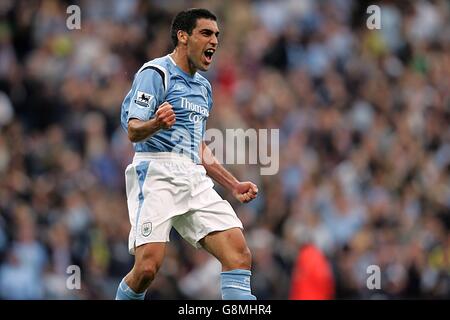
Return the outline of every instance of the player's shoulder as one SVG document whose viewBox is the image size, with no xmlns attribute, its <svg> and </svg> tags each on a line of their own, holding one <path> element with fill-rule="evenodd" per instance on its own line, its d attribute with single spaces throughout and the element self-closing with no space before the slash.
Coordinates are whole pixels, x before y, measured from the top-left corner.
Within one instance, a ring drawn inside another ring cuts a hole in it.
<svg viewBox="0 0 450 320">
<path fill-rule="evenodd" d="M 164 86 L 164 90 L 168 88 L 168 83 L 170 75 L 170 62 L 167 56 L 157 58 L 153 59 L 144 63 L 136 73 L 136 76 L 147 78 L 145 77 L 152 77 L 156 76 L 156 77 L 160 78 Z"/>
<path fill-rule="evenodd" d="M 151 60 L 144 63 L 137 72 L 137 74 L 139 74 L 147 70 L 153 70 L 158 71 L 158 70 L 166 74 L 166 76 L 169 72 L 169 66 L 170 68 L 169 61 L 166 55 L 162 57 L 156 58 Z"/>
</svg>

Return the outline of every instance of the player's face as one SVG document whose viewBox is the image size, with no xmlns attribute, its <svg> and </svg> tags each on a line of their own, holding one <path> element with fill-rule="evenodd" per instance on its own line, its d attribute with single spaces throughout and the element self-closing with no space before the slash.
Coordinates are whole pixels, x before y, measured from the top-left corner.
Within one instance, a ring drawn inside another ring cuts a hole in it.
<svg viewBox="0 0 450 320">
<path fill-rule="evenodd" d="M 218 40 L 219 30 L 216 21 L 202 18 L 197 20 L 196 26 L 193 30 L 191 35 L 188 36 L 187 49 L 188 60 L 199 70 L 203 71 L 207 71 L 212 61 L 212 57 L 216 50 L 218 45 Z"/>
</svg>

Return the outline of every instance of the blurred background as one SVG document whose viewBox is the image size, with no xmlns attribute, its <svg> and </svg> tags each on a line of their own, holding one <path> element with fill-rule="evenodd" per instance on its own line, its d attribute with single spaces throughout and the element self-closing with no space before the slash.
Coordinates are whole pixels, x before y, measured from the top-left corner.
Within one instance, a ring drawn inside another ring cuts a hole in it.
<svg viewBox="0 0 450 320">
<path fill-rule="evenodd" d="M 153 0 L 23 1 L 1 0 L 0 13 L 0 299 L 113 299 L 119 281 L 133 266 L 133 258 L 127 251 L 129 225 L 124 186 L 124 169 L 133 157 L 132 145 L 119 125 L 120 106 L 136 72 L 144 62 L 171 52 L 170 21 L 178 11 L 192 7 L 210 8 L 219 17 L 220 44 L 210 71 L 204 74 L 213 85 L 215 107 L 209 119 L 208 128 L 280 128 L 280 169 L 277 175 L 261 177 L 258 165 L 227 165 L 238 178 L 256 182 L 261 193 L 256 201 L 246 205 L 237 204 L 223 188 L 216 189 L 231 202 L 245 226 L 245 232 L 253 257 L 252 291 L 260 299 L 349 299 L 450 298 L 450 3 L 444 0 L 422 1 L 291 0 L 281 1 L 171 1 Z M 152 299 L 219 299 L 219 263 L 201 250 L 194 250 L 174 232 L 161 270 L 146 296 Z M 73 3 L 81 8 L 81 30 L 68 30 L 66 8 Z M 367 6 L 376 3 L 381 9 L 381 30 L 367 29 Z M 81 268 L 81 290 L 69 290 L 66 286 L 70 264 Z M 380 289 L 370 290 L 367 284 L 374 264 L 381 272 Z"/>
</svg>

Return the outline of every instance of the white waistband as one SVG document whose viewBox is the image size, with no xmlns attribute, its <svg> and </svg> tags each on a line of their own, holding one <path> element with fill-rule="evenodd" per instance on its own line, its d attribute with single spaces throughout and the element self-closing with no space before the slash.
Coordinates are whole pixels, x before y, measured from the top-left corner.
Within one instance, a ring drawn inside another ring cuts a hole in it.
<svg viewBox="0 0 450 320">
<path fill-rule="evenodd" d="M 171 152 L 136 152 L 134 156 L 133 161 L 138 160 L 164 160 L 179 161 L 188 162 L 193 164 L 194 162 L 188 157 L 184 155 Z"/>
</svg>

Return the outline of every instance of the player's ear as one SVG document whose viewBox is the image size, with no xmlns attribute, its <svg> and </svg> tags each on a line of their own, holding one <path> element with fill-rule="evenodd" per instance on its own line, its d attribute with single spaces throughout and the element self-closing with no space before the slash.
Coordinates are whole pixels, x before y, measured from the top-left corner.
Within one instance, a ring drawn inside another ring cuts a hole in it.
<svg viewBox="0 0 450 320">
<path fill-rule="evenodd" d="M 178 43 L 179 42 L 185 45 L 187 44 L 187 41 L 188 37 L 187 32 L 186 32 L 182 30 L 178 30 L 177 35 L 178 39 Z"/>
</svg>

